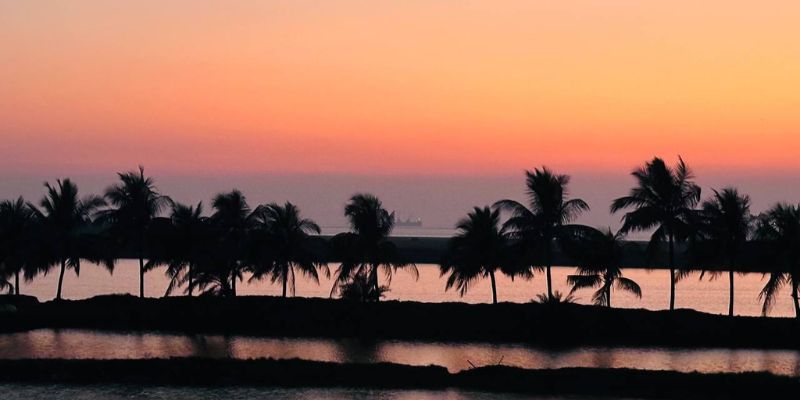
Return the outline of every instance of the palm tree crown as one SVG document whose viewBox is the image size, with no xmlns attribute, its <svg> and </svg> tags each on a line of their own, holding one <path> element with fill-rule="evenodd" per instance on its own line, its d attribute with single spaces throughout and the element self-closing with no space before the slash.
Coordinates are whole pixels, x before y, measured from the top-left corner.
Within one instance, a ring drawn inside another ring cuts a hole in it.
<svg viewBox="0 0 800 400">
<path fill-rule="evenodd" d="M 778 204 L 759 217 L 756 235 L 768 247 L 772 260 L 776 266 L 776 271 L 771 273 L 767 282 L 759 295 L 759 299 L 763 300 L 762 314 L 766 315 L 774 304 L 777 294 L 785 284 L 791 284 L 791 293 L 797 317 L 800 318 L 800 300 L 798 300 L 798 289 L 800 289 L 800 205 Z"/>
<path fill-rule="evenodd" d="M 36 274 L 40 266 L 35 263 L 37 251 L 34 244 L 37 240 L 33 231 L 37 222 L 35 211 L 20 197 L 14 201 L 8 200 L 0 202 L 0 289 L 7 288 L 16 295 L 20 295 L 20 273 L 24 274 L 25 278 L 32 279 Z M 14 276 L 14 284 L 8 283 L 7 278 L 12 275 Z"/>
<path fill-rule="evenodd" d="M 740 194 L 737 189 L 728 187 L 721 191 L 713 190 L 713 197 L 703 202 L 701 208 L 700 247 L 705 254 L 701 255 L 708 258 L 718 267 L 727 268 L 729 277 L 729 315 L 733 317 L 734 309 L 734 270 L 739 256 L 751 233 L 753 218 L 750 212 L 750 197 Z M 712 269 L 710 272 L 713 279 L 721 273 L 721 269 Z"/>
<path fill-rule="evenodd" d="M 553 260 L 554 242 L 570 234 L 575 226 L 569 224 L 582 213 L 591 209 L 583 199 L 570 199 L 568 189 L 570 179 L 568 175 L 555 174 L 546 167 L 532 171 L 526 171 L 526 184 L 529 203 L 527 207 L 515 200 L 500 200 L 493 207 L 509 211 L 511 215 L 504 225 L 512 237 L 517 240 L 525 254 L 521 272 L 526 273 L 528 268 L 535 263 L 545 268 L 547 279 L 547 299 L 553 300 L 551 269 Z"/>
<path fill-rule="evenodd" d="M 464 296 L 473 282 L 480 278 L 490 277 L 491 282 L 493 303 L 497 304 L 496 273 L 508 263 L 508 239 L 505 230 L 500 224 L 500 211 L 495 209 L 475 207 L 468 215 L 457 224 L 458 233 L 449 241 L 448 249 L 440 266 L 442 276 L 449 274 L 446 284 L 446 290 L 455 287 L 459 290 L 460 295 Z"/>
<path fill-rule="evenodd" d="M 674 309 L 675 299 L 675 284 L 677 277 L 675 272 L 674 247 L 675 240 L 681 240 L 688 236 L 689 223 L 696 205 L 700 202 L 701 188 L 692 181 L 693 175 L 681 158 L 675 168 L 669 168 L 661 158 L 655 158 L 643 166 L 633 171 L 632 176 L 637 180 L 637 186 L 632 188 L 629 195 L 614 200 L 611 206 L 612 213 L 627 209 L 634 209 L 623 216 L 623 225 L 619 232 L 626 234 L 635 231 L 644 231 L 655 229 L 650 240 L 650 250 L 655 251 L 657 245 L 666 241 L 669 247 L 669 263 L 671 280 L 670 301 L 670 310 Z"/>
<path fill-rule="evenodd" d="M 382 292 L 378 280 L 379 270 L 382 270 L 390 282 L 393 271 L 399 268 L 408 268 L 418 278 L 418 272 L 415 265 L 403 261 L 394 243 L 388 240 L 389 235 L 394 227 L 394 214 L 384 209 L 380 200 L 371 194 L 355 194 L 345 208 L 345 215 L 351 224 L 351 232 L 337 234 L 332 240 L 333 251 L 342 262 L 336 272 L 336 281 L 332 289 L 331 294 L 351 282 L 365 281 L 369 283 L 364 300 L 378 301 Z M 355 279 L 357 275 L 363 275 L 361 280 Z"/>
<path fill-rule="evenodd" d="M 247 267 L 250 234 L 256 222 L 256 215 L 251 209 L 244 195 L 238 189 L 225 193 L 221 193 L 215 196 L 212 202 L 214 212 L 210 219 L 220 238 L 217 248 L 218 262 L 213 266 L 209 265 L 199 284 L 205 287 L 209 284 L 219 286 L 220 294 L 236 296 L 236 280 L 240 280 Z"/>
<path fill-rule="evenodd" d="M 144 175 L 144 169 L 140 166 L 138 172 L 118 173 L 120 182 L 108 188 L 104 196 L 111 208 L 100 213 L 100 219 L 111 227 L 112 231 L 126 243 L 136 243 L 140 268 L 140 297 L 144 297 L 144 280 L 145 266 L 144 259 L 146 248 L 146 233 L 153 219 L 157 216 L 171 204 L 169 197 L 161 195 L 156 189 L 153 179 Z"/>
<path fill-rule="evenodd" d="M 581 288 L 597 288 L 592 298 L 596 305 L 611 307 L 611 297 L 613 289 L 630 292 L 639 298 L 643 297 L 642 292 L 638 284 L 632 280 L 623 276 L 621 266 L 628 243 L 623 241 L 623 235 L 619 233 L 613 233 L 609 228 L 603 231 L 592 228 L 588 228 L 577 232 L 576 236 L 564 246 L 568 251 L 579 263 L 578 274 L 568 276 L 567 281 L 573 286 L 570 295 Z"/>
<path fill-rule="evenodd" d="M 57 180 L 56 185 L 44 184 L 48 192 L 40 204 L 43 211 L 36 209 L 32 206 L 43 225 L 43 233 L 52 247 L 48 249 L 51 256 L 50 268 L 60 262 L 60 272 L 56 298 L 61 300 L 64 273 L 67 268 L 72 268 L 78 275 L 80 271 L 80 259 L 86 256 L 86 244 L 85 237 L 92 223 L 91 215 L 106 203 L 99 196 L 88 196 L 81 199 L 78 195 L 78 187 L 69 179 L 63 180 Z M 113 268 L 113 264 L 107 262 L 103 264 L 109 269 Z"/>
<path fill-rule="evenodd" d="M 318 267 L 330 274 L 323 263 L 317 262 L 310 245 L 310 234 L 320 234 L 320 228 L 315 222 L 309 219 L 301 218 L 299 209 L 293 204 L 288 202 L 283 206 L 273 203 L 258 208 L 256 218 L 259 228 L 264 236 L 264 243 L 267 250 L 267 263 L 259 263 L 255 266 L 251 280 L 257 280 L 269 274 L 273 283 L 278 281 L 282 282 L 282 296 L 287 297 L 287 289 L 295 293 L 295 269 L 319 283 Z"/>
</svg>

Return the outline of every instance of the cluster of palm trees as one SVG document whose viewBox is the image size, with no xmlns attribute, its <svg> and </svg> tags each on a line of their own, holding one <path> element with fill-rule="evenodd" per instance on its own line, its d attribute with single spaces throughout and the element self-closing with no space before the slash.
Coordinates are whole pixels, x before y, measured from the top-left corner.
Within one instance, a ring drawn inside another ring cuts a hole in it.
<svg viewBox="0 0 800 400">
<path fill-rule="evenodd" d="M 646 254 L 655 255 L 663 246 L 667 249 L 670 280 L 670 310 L 675 309 L 675 283 L 687 275 L 691 269 L 676 264 L 677 245 L 681 243 L 685 258 L 696 263 L 694 268 L 714 277 L 727 273 L 729 281 L 729 316 L 734 314 L 735 277 L 743 247 L 751 239 L 765 247 L 763 263 L 775 266 L 758 298 L 763 301 L 763 314 L 768 313 L 782 287 L 790 284 L 796 315 L 800 317 L 798 290 L 800 286 L 800 205 L 778 204 L 757 217 L 750 213 L 750 198 L 731 187 L 713 191 L 713 196 L 701 202 L 701 189 L 693 180 L 693 174 L 681 158 L 672 168 L 658 157 L 631 172 L 637 182 L 628 195 L 614 200 L 610 208 L 611 213 L 623 212 L 622 225 L 618 232 L 575 224 L 574 219 L 590 208 L 583 200 L 568 198 L 569 176 L 556 174 L 545 167 L 526 172 L 528 205 L 511 200 L 500 200 L 490 207 L 477 207 L 457 224 L 458 233 L 453 237 L 441 266 L 442 275 L 448 275 L 447 289 L 456 287 L 463 295 L 476 280 L 486 277 L 491 279 L 493 301 L 497 302 L 496 273 L 504 273 L 511 277 L 531 278 L 535 272 L 545 272 L 548 292 L 539 301 L 556 302 L 568 300 L 575 291 L 586 288 L 595 288 L 593 299 L 597 305 L 611 306 L 612 290 L 627 291 L 641 298 L 642 290 L 636 282 L 623 276 L 621 267 L 624 255 L 632 244 L 623 240 L 631 232 L 651 232 Z M 569 255 L 579 267 L 576 274 L 567 277 L 572 289 L 568 295 L 553 292 L 550 272 L 556 250 Z M 509 213 L 504 221 L 500 212 Z"/>
<path fill-rule="evenodd" d="M 79 275 L 82 259 L 113 269 L 116 257 L 136 257 L 139 262 L 139 295 L 145 296 L 145 272 L 163 266 L 170 280 L 166 295 L 181 287 L 190 296 L 196 293 L 235 296 L 237 283 L 249 276 L 250 282 L 265 279 L 281 284 L 283 297 L 294 292 L 297 272 L 319 283 L 319 274 L 331 277 L 326 256 L 339 262 L 330 295 L 376 302 L 385 294 L 394 272 L 404 268 L 417 275 L 416 266 L 404 259 L 390 237 L 395 221 L 376 196 L 356 193 L 343 210 L 352 228 L 324 242 L 317 224 L 303 217 L 294 204 L 264 204 L 251 208 L 243 194 L 236 190 L 214 196 L 211 216 L 205 216 L 203 204 L 183 205 L 160 193 L 141 167 L 137 171 L 118 174 L 119 181 L 100 196 L 79 196 L 77 186 L 68 179 L 45 184 L 46 194 L 37 205 L 20 198 L 0 203 L 0 288 L 19 295 L 20 279 L 28 280 L 57 268 L 59 275 L 56 299 L 61 299 L 64 273 L 70 268 Z M 622 214 L 622 225 L 618 232 L 573 223 L 590 206 L 583 200 L 569 197 L 569 176 L 557 174 L 544 167 L 526 172 L 527 204 L 503 199 L 490 206 L 474 208 L 458 225 L 440 264 L 442 276 L 447 275 L 446 289 L 456 288 L 463 296 L 478 279 L 490 278 L 493 302 L 497 302 L 496 274 L 505 274 L 513 278 L 530 279 L 537 273 L 544 273 L 548 287 L 540 302 L 567 302 L 575 291 L 593 287 L 595 304 L 611 307 L 612 292 L 619 289 L 641 297 L 641 288 L 622 274 L 623 257 L 631 243 L 624 240 L 626 235 L 636 231 L 652 233 L 647 249 L 650 255 L 666 247 L 670 277 L 670 310 L 675 308 L 675 283 L 689 272 L 685 265 L 676 264 L 677 253 L 702 265 L 703 275 L 728 275 L 730 290 L 729 315 L 734 313 L 734 283 L 744 245 L 755 239 L 768 248 L 764 262 L 776 266 L 760 295 L 766 315 L 781 288 L 789 284 L 796 311 L 800 317 L 800 205 L 779 204 L 756 217 L 750 214 L 750 199 L 733 188 L 714 190 L 711 197 L 702 202 L 701 190 L 683 159 L 670 166 L 657 157 L 632 172 L 636 184 L 627 195 L 614 200 L 609 211 Z M 579 267 L 567 280 L 573 289 L 567 294 L 554 292 L 551 271 L 556 254 L 568 254 Z"/>
</svg>

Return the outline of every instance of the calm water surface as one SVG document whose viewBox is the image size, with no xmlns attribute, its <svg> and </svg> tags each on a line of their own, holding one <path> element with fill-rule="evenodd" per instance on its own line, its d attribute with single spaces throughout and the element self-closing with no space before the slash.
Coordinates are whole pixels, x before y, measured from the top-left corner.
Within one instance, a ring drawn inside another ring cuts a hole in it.
<svg viewBox="0 0 800 400">
<path fill-rule="evenodd" d="M 500 398 L 514 400 L 520 399 L 537 400 L 560 400 L 560 397 L 535 397 L 506 394 L 501 395 L 488 393 L 450 390 L 442 391 L 398 390 L 370 390 L 341 388 L 307 389 L 236 388 L 218 388 L 146 387 L 123 385 L 99 385 L 85 386 L 63 385 L 8 385 L 0 384 L 0 392 L 5 400 L 54 399 L 109 400 L 135 399 L 140 400 L 210 400 L 214 399 L 237 400 L 278 400 L 310 399 L 327 400 L 463 400 L 484 400 Z M 572 400 L 593 400 L 588 397 L 568 397 Z"/>
<path fill-rule="evenodd" d="M 406 300 L 426 302 L 438 302 L 461 301 L 472 303 L 483 303 L 492 301 L 489 280 L 479 281 L 472 286 L 468 294 L 462 298 L 454 291 L 445 291 L 445 278 L 439 276 L 438 265 L 420 264 L 418 281 L 410 273 L 401 270 L 393 276 L 387 298 L 391 300 Z M 86 298 L 101 294 L 126 293 L 138 295 L 138 262 L 134 260 L 121 260 L 112 274 L 100 267 L 87 263 L 83 265 L 80 278 L 70 271 L 65 277 L 63 292 L 64 298 L 75 299 Z M 699 274 L 693 274 L 677 284 L 676 306 L 680 308 L 691 308 L 710 313 L 725 314 L 728 308 L 728 293 L 727 278 L 699 281 Z M 643 291 L 643 298 L 639 299 L 625 292 L 616 292 L 611 296 L 614 307 L 641 308 L 656 310 L 668 308 L 669 294 L 669 271 L 662 270 L 626 269 L 623 274 L 639 283 Z M 765 282 L 761 274 L 737 275 L 735 308 L 738 315 L 757 316 L 761 314 L 761 305 L 758 295 Z M 545 282 L 541 274 L 531 280 L 512 280 L 504 276 L 498 277 L 498 297 L 500 301 L 519 302 L 529 302 L 538 294 L 545 293 Z M 41 300 L 49 300 L 55 296 L 57 284 L 57 270 L 21 285 L 22 294 L 34 295 Z M 328 297 L 332 286 L 332 279 L 321 276 L 319 284 L 299 275 L 296 285 L 296 295 L 307 297 Z M 245 283 L 238 285 L 239 293 L 245 295 L 280 295 L 281 289 L 279 284 L 270 284 L 269 280 L 248 283 L 245 276 Z M 153 297 L 163 296 L 168 283 L 163 269 L 157 269 L 146 274 L 146 295 Z M 794 316 L 794 311 L 787 287 L 779 295 L 771 316 Z M 554 289 L 563 292 L 569 292 L 566 277 L 574 272 L 575 268 L 557 267 L 553 269 Z M 592 290 L 576 292 L 577 302 L 591 304 Z M 331 265 L 331 273 L 335 270 L 336 265 Z"/>
<path fill-rule="evenodd" d="M 580 347 L 560 350 L 544 349 L 518 344 L 450 343 L 402 341 L 384 341 L 366 342 L 354 340 L 293 338 L 270 338 L 237 336 L 164 334 L 160 333 L 120 333 L 79 330 L 42 330 L 0 335 L 0 358 L 87 358 L 104 359 L 185 357 L 189 356 L 242 359 L 268 357 L 285 359 L 296 358 L 321 361 L 370 363 L 389 362 L 413 365 L 441 365 L 454 372 L 476 366 L 499 364 L 531 368 L 591 367 L 602 368 L 631 368 L 688 372 L 726 372 L 765 371 L 781 375 L 800 376 L 800 352 L 787 350 L 637 348 Z"/>
</svg>

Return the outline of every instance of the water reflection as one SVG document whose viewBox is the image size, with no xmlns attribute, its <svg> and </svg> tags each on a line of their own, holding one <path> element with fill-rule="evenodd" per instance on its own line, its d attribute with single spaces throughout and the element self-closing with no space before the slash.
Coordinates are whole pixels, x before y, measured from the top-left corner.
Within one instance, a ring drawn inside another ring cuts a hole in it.
<svg viewBox="0 0 800 400">
<path fill-rule="evenodd" d="M 376 362 L 390 362 L 413 365 L 441 365 L 452 371 L 467 369 L 472 365 L 480 366 L 499 364 L 535 368 L 592 367 L 711 372 L 765 371 L 783 375 L 800 376 L 800 352 L 791 350 L 629 348 L 586 347 L 555 350 L 538 348 L 517 344 L 449 343 L 398 341 L 372 341 L 301 338 L 271 338 L 213 335 L 187 335 L 152 333 L 115 333 L 75 330 L 44 330 L 0 335 L 0 358 L 149 358 L 188 357 L 237 358 L 241 359 L 269 357 L 282 359 L 297 358 L 322 361 L 371 363 Z"/>
</svg>

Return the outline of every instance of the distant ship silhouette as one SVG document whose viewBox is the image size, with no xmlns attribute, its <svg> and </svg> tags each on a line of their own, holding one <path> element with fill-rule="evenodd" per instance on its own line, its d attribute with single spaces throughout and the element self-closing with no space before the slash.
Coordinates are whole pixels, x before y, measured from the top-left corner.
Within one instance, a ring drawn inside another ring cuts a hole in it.
<svg viewBox="0 0 800 400">
<path fill-rule="evenodd" d="M 404 219 L 396 218 L 395 222 L 395 226 L 398 227 L 420 227 L 424 224 L 421 218 L 408 218 Z"/>
</svg>

